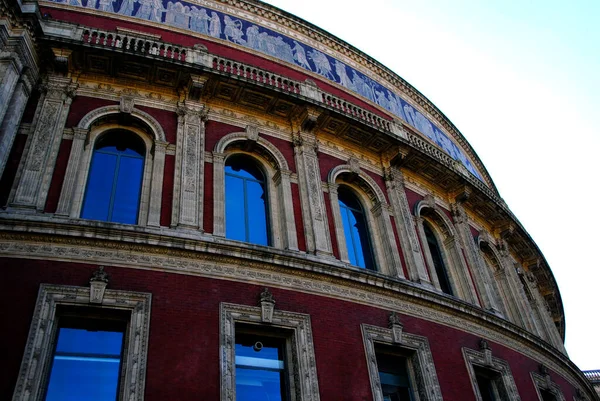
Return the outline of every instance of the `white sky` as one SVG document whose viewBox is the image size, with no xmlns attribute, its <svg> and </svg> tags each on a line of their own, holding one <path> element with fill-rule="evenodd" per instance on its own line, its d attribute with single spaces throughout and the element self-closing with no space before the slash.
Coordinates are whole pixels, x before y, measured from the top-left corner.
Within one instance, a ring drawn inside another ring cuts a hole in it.
<svg viewBox="0 0 600 401">
<path fill-rule="evenodd" d="M 502 196 L 541 249 L 552 269 L 560 288 L 566 315 L 566 346 L 572 360 L 583 370 L 600 369 L 600 309 L 594 294 L 600 290 L 600 264 L 594 253 L 600 245 L 596 228 L 600 229 L 598 155 L 600 144 L 600 112 L 594 109 L 600 105 L 600 0 L 505 0 L 501 1 L 451 0 L 370 0 L 366 2 L 334 0 L 269 0 L 268 2 L 325 29 L 373 57 L 400 75 L 430 99 L 458 128 L 471 144 L 487 168 Z"/>
</svg>

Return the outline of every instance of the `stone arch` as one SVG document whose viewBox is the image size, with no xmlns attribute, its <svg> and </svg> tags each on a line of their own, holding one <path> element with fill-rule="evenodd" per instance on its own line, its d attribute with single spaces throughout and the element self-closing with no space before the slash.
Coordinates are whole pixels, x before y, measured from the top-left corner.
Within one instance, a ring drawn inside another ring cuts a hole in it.
<svg viewBox="0 0 600 401">
<path fill-rule="evenodd" d="M 364 191 L 373 203 L 377 203 L 378 202 L 383 205 L 387 205 L 387 202 L 384 193 L 377 183 L 367 174 L 360 170 L 357 171 L 356 167 L 349 164 L 345 164 L 334 167 L 328 174 L 328 183 L 331 185 L 336 185 L 337 178 L 347 173 L 352 178 L 349 180 L 344 180 L 355 183 L 358 187 Z"/>
<path fill-rule="evenodd" d="M 102 118 L 110 115 L 122 113 L 120 105 L 109 105 L 111 106 L 106 106 L 95 109 L 87 113 L 80 121 L 77 126 L 77 128 L 87 130 L 91 128 L 92 124 Z M 166 137 L 163 128 L 157 120 L 149 114 L 139 109 L 133 108 L 130 114 L 146 125 L 150 130 L 154 136 L 155 141 L 166 142 Z"/>
<path fill-rule="evenodd" d="M 281 152 L 275 146 L 265 139 L 256 135 L 252 135 L 251 130 L 247 129 L 246 131 L 236 132 L 226 135 L 217 142 L 214 148 L 214 153 L 221 154 L 225 153 L 226 150 L 238 142 L 247 142 L 254 143 L 256 146 L 255 150 L 271 163 L 276 170 L 280 170 L 287 171 L 289 168 L 287 161 Z"/>
<path fill-rule="evenodd" d="M 415 217 L 426 217 L 433 221 L 436 227 L 441 231 L 444 236 L 444 240 L 456 237 L 456 231 L 452 222 L 448 216 L 436 204 L 432 197 L 427 197 L 417 203 L 414 208 Z"/>
</svg>

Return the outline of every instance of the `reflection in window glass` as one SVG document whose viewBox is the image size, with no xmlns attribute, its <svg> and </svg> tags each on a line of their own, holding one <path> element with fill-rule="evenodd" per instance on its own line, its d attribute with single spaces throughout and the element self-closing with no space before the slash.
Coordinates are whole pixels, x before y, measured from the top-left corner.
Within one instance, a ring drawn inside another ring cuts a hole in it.
<svg viewBox="0 0 600 401">
<path fill-rule="evenodd" d="M 436 237 L 432 230 L 427 223 L 424 223 L 424 230 L 427 242 L 433 262 L 440 286 L 441 290 L 446 294 L 453 295 L 453 294 L 445 265 L 442 257 L 441 250 Z"/>
<path fill-rule="evenodd" d="M 411 385 L 406 358 L 398 355 L 376 352 L 376 357 L 383 397 L 384 401 L 412 401 L 412 394 Z"/>
<path fill-rule="evenodd" d="M 88 219 L 133 224 L 137 224 L 144 161 L 145 147 L 140 138 L 126 131 L 113 131 L 101 137 L 96 143 L 92 158 L 81 216 Z"/>
<path fill-rule="evenodd" d="M 262 335 L 236 334 L 235 356 L 236 376 L 236 401 L 255 401 L 260 400 L 279 401 L 288 400 L 286 388 L 284 350 L 285 340 L 281 338 L 266 337 Z"/>
<path fill-rule="evenodd" d="M 344 231 L 349 260 L 352 265 L 373 270 L 375 269 L 368 232 L 365 215 L 362 207 L 356 196 L 346 188 L 340 187 L 338 191 L 338 197 L 340 210 Z"/>
<path fill-rule="evenodd" d="M 46 401 L 77 401 L 81 400 L 100 401 L 115 401 L 117 397 L 123 346 L 124 326 L 112 324 L 107 327 L 98 327 L 98 323 L 79 319 L 76 323 L 68 322 L 59 328 L 57 342 L 53 358 L 46 397 Z"/>
<path fill-rule="evenodd" d="M 225 203 L 226 225 L 226 238 L 263 245 L 269 245 L 266 197 L 266 189 L 264 176 L 256 164 L 250 158 L 236 155 L 227 159 L 225 170 Z"/>
</svg>

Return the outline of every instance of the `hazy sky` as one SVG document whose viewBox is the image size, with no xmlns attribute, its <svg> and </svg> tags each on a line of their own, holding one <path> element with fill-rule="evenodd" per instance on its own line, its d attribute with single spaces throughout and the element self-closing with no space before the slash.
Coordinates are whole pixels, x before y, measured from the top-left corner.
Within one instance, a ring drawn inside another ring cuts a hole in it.
<svg viewBox="0 0 600 401">
<path fill-rule="evenodd" d="M 594 252 L 600 248 L 599 184 L 600 112 L 595 109 L 600 106 L 600 0 L 477 1 L 455 0 L 372 0 L 361 2 L 334 0 L 269 0 L 268 2 L 323 28 L 373 57 L 397 73 L 424 94 L 453 122 L 472 145 L 490 173 L 502 196 L 545 255 L 559 285 L 566 315 L 566 346 L 572 360 L 583 370 L 600 369 L 600 303 L 595 296 L 600 290 L 600 263 Z"/>
</svg>

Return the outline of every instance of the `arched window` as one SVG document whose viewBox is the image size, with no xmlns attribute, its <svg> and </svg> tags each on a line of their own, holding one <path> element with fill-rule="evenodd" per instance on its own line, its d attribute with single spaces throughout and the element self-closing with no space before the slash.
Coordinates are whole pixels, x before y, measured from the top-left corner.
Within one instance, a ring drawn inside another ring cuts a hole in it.
<svg viewBox="0 0 600 401">
<path fill-rule="evenodd" d="M 446 294 L 453 295 L 446 267 L 444 263 L 440 247 L 437 239 L 432 229 L 428 223 L 424 221 L 423 227 L 425 234 L 427 243 L 431 256 L 436 274 L 437 275 L 441 290 Z"/>
<path fill-rule="evenodd" d="M 247 156 L 241 155 L 233 155 L 226 160 L 225 167 L 225 202 L 226 238 L 262 245 L 270 245 L 268 224 L 267 199 L 265 176 L 254 160 Z"/>
<path fill-rule="evenodd" d="M 115 130 L 102 135 L 95 143 L 81 215 L 82 218 L 96 220 L 132 224 L 137 224 L 144 165 L 144 156 L 146 152 L 144 143 L 137 135 L 125 130 Z"/>
<path fill-rule="evenodd" d="M 343 224 L 346 246 L 350 263 L 353 265 L 372 270 L 375 270 L 375 266 L 371 246 L 366 218 L 363 208 L 357 197 L 347 188 L 341 186 L 338 190 L 338 200 L 340 209 L 341 219 Z"/>
</svg>

